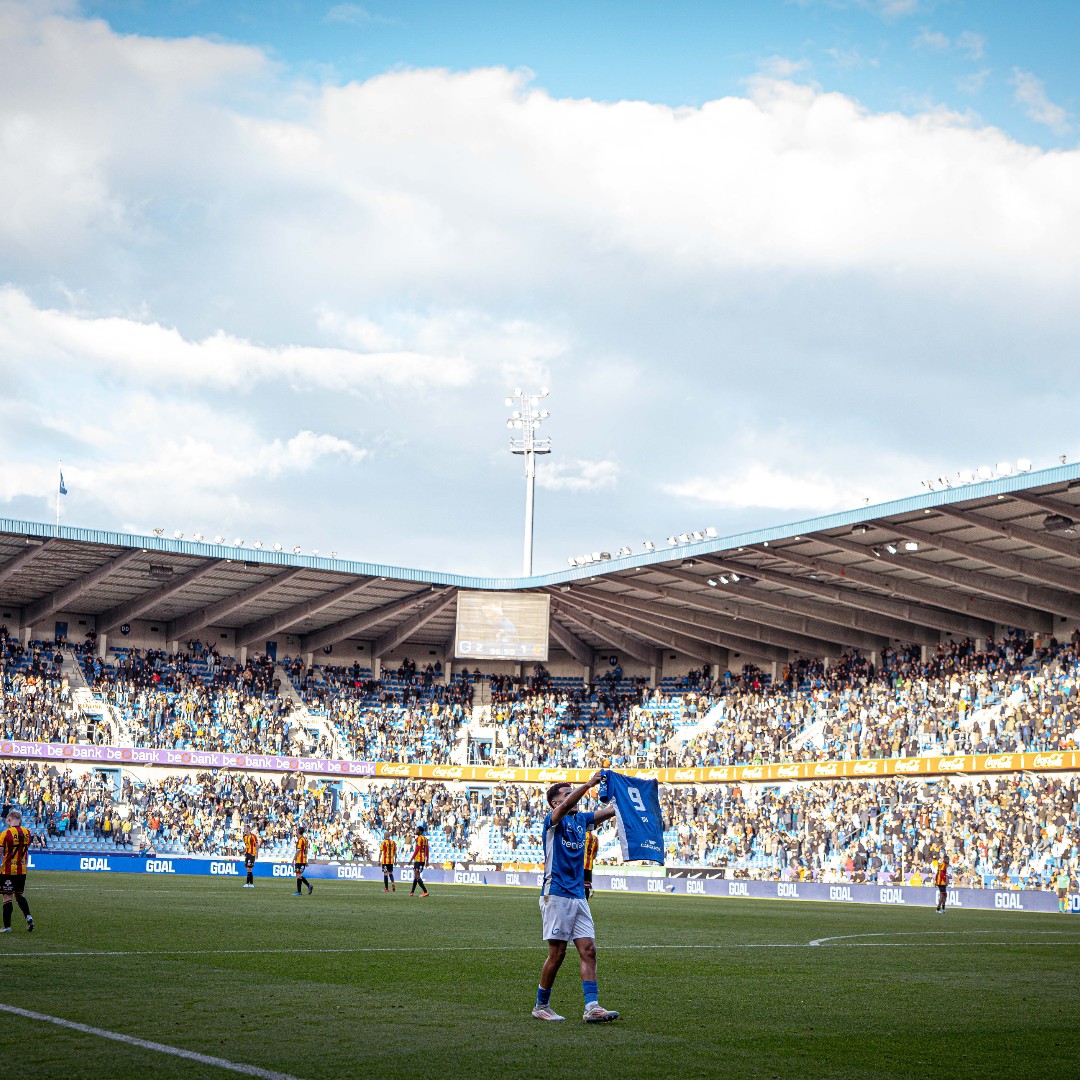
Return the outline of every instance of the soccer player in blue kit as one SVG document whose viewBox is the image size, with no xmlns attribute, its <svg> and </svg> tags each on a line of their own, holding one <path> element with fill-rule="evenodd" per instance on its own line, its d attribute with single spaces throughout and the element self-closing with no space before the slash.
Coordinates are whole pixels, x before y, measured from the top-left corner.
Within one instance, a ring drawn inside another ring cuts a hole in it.
<svg viewBox="0 0 1080 1080">
<path fill-rule="evenodd" d="M 601 774 L 598 770 L 588 782 L 576 788 L 568 783 L 555 784 L 547 790 L 547 800 L 551 809 L 543 823 L 544 873 L 540 905 L 543 921 L 543 936 L 548 945 L 548 955 L 543 967 L 532 1015 L 539 1019 L 553 1021 L 565 1020 L 550 1007 L 551 990 L 566 953 L 568 941 L 573 940 L 578 951 L 585 1005 L 583 1020 L 588 1024 L 615 1021 L 620 1013 L 599 1006 L 596 976 L 595 930 L 584 888 L 584 861 L 585 839 L 588 828 L 615 816 L 613 803 L 594 812 L 575 812 L 575 808 L 586 792 L 600 783 Z"/>
</svg>

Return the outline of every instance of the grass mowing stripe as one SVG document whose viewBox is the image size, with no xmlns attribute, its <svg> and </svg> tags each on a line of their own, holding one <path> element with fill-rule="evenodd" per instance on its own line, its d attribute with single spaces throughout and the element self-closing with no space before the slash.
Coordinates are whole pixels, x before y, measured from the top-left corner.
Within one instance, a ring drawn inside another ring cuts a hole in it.
<svg viewBox="0 0 1080 1080">
<path fill-rule="evenodd" d="M 0 1003 L 0 1011 L 40 1022 L 45 1022 L 82 1033 L 89 1034 L 160 1053 L 268 1080 L 298 1080 L 289 1074 L 244 1064 L 135 1037 Z"/>
</svg>

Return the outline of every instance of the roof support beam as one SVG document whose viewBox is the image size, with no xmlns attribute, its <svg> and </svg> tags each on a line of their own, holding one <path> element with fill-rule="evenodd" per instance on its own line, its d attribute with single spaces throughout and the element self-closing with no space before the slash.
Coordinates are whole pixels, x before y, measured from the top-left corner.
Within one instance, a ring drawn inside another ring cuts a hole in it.
<svg viewBox="0 0 1080 1080">
<path fill-rule="evenodd" d="M 703 591 L 704 578 L 678 570 L 664 570 L 663 573 L 698 585 L 698 589 L 691 591 L 647 584 L 630 577 L 614 579 L 632 586 L 636 590 L 705 610 L 822 640 L 868 651 L 879 651 L 889 643 L 889 635 L 872 635 L 837 623 L 804 616 L 787 610 L 779 603 L 773 607 L 763 604 L 742 602 L 742 598 L 733 598 L 723 589 Z"/>
<path fill-rule="evenodd" d="M 1025 492 L 1011 492 L 1008 498 L 1032 505 L 1053 514 L 1059 514 L 1075 520 L 1080 520 L 1080 507 L 1053 498 L 1044 494 L 1036 494 L 1024 491 Z"/>
<path fill-rule="evenodd" d="M 789 588 L 836 601 L 846 610 L 876 613 L 911 624 L 906 637 L 899 632 L 890 636 L 917 644 L 936 645 L 939 640 L 937 634 L 927 635 L 921 627 L 975 638 L 992 633 L 992 624 L 936 609 L 859 590 L 794 576 L 772 568 L 707 556 L 704 560 L 723 570 L 753 577 Z M 773 555 L 795 565 L 821 573 L 836 574 L 836 565 L 824 570 L 821 560 L 796 553 L 785 547 L 783 556 Z M 753 586 L 746 587 L 754 593 L 754 599 L 762 603 L 778 603 L 777 594 L 767 590 L 753 590 Z M 847 576 L 850 581 L 866 584 L 871 575 L 858 572 Z M 821 604 L 821 618 L 830 618 L 828 605 Z"/>
<path fill-rule="evenodd" d="M 637 617 L 606 605 L 593 606 L 592 602 L 583 603 L 585 610 L 603 619 L 613 622 L 616 626 L 634 633 L 643 634 L 655 643 L 706 663 L 720 663 L 722 659 L 715 637 L 707 641 L 699 634 L 685 634 L 680 626 L 659 618 L 646 619 Z"/>
<path fill-rule="evenodd" d="M 966 542 L 947 534 L 928 532 L 909 525 L 890 522 L 880 527 L 893 529 L 898 535 L 919 543 L 920 547 L 936 548 L 965 558 L 1041 581 L 1067 591 L 1060 595 L 1056 590 L 1039 590 L 1023 596 L 1016 594 L 1023 602 L 1066 613 L 1055 605 L 1063 601 L 1077 605 L 1077 598 L 1074 594 L 1080 594 L 1080 576 L 1049 561 L 1028 559 L 1011 552 L 1003 552 L 985 545 Z M 1024 583 L 1009 579 L 1013 587 L 1022 587 Z M 991 576 L 988 581 L 1001 581 Z"/>
<path fill-rule="evenodd" d="M 399 626 L 387 632 L 375 642 L 372 651 L 373 657 L 382 658 L 435 618 L 457 599 L 457 589 L 451 588 L 440 594 L 428 594 L 434 598 L 434 602 L 424 607 Z"/>
<path fill-rule="evenodd" d="M 308 600 L 250 624 L 237 631 L 236 644 L 238 648 L 245 647 L 266 639 L 320 612 L 362 592 L 378 580 L 370 576 L 351 581 L 336 589 L 317 597 Z"/>
<path fill-rule="evenodd" d="M 971 511 L 959 509 L 951 506 L 935 507 L 937 513 L 944 515 L 996 534 L 1052 553 L 1074 558 L 1079 554 L 1076 543 L 1065 540 L 1043 531 L 999 520 Z"/>
<path fill-rule="evenodd" d="M 576 636 L 571 630 L 564 626 L 556 618 L 551 618 L 549 625 L 551 638 L 575 659 L 586 668 L 591 668 L 593 664 L 593 650 Z"/>
<path fill-rule="evenodd" d="M 766 628 L 753 621 L 725 626 L 692 609 L 672 607 L 621 597 L 606 593 L 602 602 L 624 612 L 648 620 L 654 617 L 662 618 L 666 624 L 674 623 L 696 629 L 704 641 L 714 644 L 720 635 L 734 635 L 745 641 L 761 642 L 768 645 L 791 650 L 812 657 L 825 656 L 838 657 L 843 650 L 841 645 L 833 641 L 825 641 L 779 629 Z M 875 647 L 881 647 L 883 642 L 875 640 Z M 681 629 L 684 634 L 691 634 L 691 629 Z M 728 614 L 727 619 L 734 623 L 734 618 Z"/>
<path fill-rule="evenodd" d="M 690 632 L 685 623 L 654 613 L 643 615 L 632 609 L 623 609 L 621 605 L 604 602 L 579 594 L 575 598 L 589 613 L 607 619 L 632 632 L 642 634 L 655 643 L 709 663 L 723 663 L 727 658 L 719 654 L 723 649 L 744 653 L 784 664 L 788 658 L 787 649 L 710 628 Z"/>
<path fill-rule="evenodd" d="M 557 612 L 564 618 L 580 627 L 584 631 L 595 635 L 617 650 L 651 666 L 655 661 L 655 650 L 644 642 L 630 636 L 600 620 L 563 601 L 561 597 L 552 597 L 552 609 Z"/>
<path fill-rule="evenodd" d="M 997 623 L 1033 630 L 1051 631 L 1053 623 L 1052 616 L 1047 612 L 1010 602 L 1006 603 L 971 594 L 986 593 L 983 576 L 926 560 L 883 557 L 878 560 L 867 546 L 834 536 L 821 536 L 816 538 L 841 550 L 876 562 L 880 562 L 959 585 L 968 595 L 924 585 L 917 587 L 939 594 L 938 605 L 979 614 Z M 910 580 L 891 575 L 885 578 L 878 576 L 883 582 L 878 588 L 890 589 L 899 581 L 904 586 L 896 591 L 909 591 L 913 584 Z"/>
<path fill-rule="evenodd" d="M 303 636 L 300 643 L 301 653 L 318 652 L 328 645 L 333 645 L 357 636 L 393 618 L 409 611 L 432 595 L 430 587 L 425 588 L 404 598 L 338 622 L 322 629 Z"/>
<path fill-rule="evenodd" d="M 106 634 L 137 617 L 212 571 L 223 561 L 218 559 L 212 559 L 198 565 L 186 573 L 174 578 L 158 588 L 137 596 L 98 616 L 96 620 L 96 628 L 99 634 Z"/>
<path fill-rule="evenodd" d="M 31 627 L 55 613 L 63 610 L 87 592 L 134 560 L 143 556 L 141 549 L 133 549 L 124 552 L 89 573 L 30 605 L 23 609 L 23 626 Z"/>
<path fill-rule="evenodd" d="M 281 586 L 304 572 L 305 568 L 291 568 L 258 583 L 241 592 L 229 595 L 214 603 L 198 609 L 168 623 L 166 634 L 168 641 L 180 641 L 195 631 L 214 624 L 219 620 Z"/>
<path fill-rule="evenodd" d="M 26 567 L 45 551 L 56 544 L 55 538 L 49 538 L 40 543 L 34 544 L 28 544 L 27 548 L 0 566 L 0 582 L 4 581 Z"/>
</svg>

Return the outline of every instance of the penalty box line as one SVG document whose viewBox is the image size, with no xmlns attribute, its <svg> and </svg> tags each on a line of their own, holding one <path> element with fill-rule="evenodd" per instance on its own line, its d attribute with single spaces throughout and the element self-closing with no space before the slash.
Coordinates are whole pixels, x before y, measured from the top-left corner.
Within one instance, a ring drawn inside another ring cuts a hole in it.
<svg viewBox="0 0 1080 1080">
<path fill-rule="evenodd" d="M 268 1080 L 297 1080 L 293 1075 L 241 1063 L 140 1038 L 0 1003 L 0 1011 L 20 1017 L 111 1040 L 142 1049 L 164 1054 L 231 1071 Z"/>
</svg>

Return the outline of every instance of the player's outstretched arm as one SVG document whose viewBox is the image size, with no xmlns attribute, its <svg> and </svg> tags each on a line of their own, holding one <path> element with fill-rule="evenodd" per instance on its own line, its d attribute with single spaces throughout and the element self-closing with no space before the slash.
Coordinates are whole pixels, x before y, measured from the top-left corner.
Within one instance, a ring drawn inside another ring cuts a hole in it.
<svg viewBox="0 0 1080 1080">
<path fill-rule="evenodd" d="M 569 812 L 574 808 L 587 791 L 599 784 L 601 779 L 601 771 L 597 770 L 587 782 L 572 790 L 560 804 L 552 810 L 551 821 L 552 825 L 556 824 Z"/>
<path fill-rule="evenodd" d="M 615 816 L 615 808 L 614 803 L 609 803 L 595 812 L 593 822 L 595 826 Z"/>
</svg>

